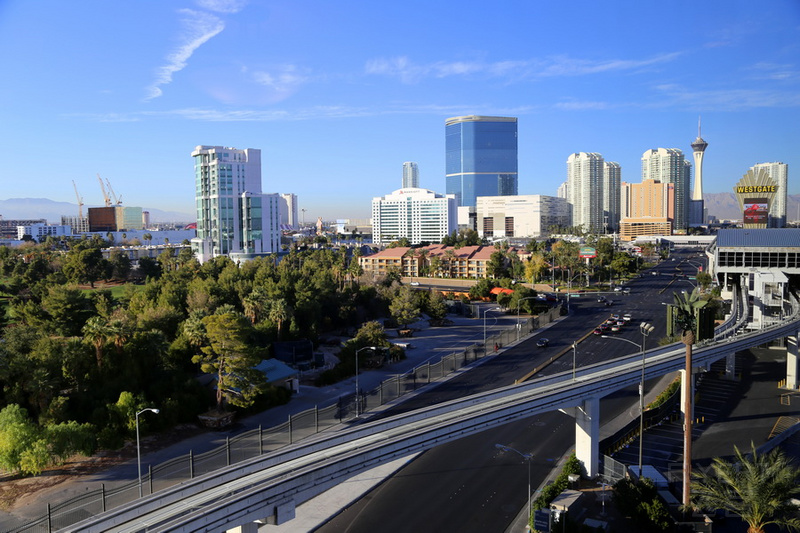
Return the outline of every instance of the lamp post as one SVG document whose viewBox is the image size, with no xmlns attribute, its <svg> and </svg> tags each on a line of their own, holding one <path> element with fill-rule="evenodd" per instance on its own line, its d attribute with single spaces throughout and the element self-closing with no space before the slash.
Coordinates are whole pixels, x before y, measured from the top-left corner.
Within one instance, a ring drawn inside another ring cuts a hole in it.
<svg viewBox="0 0 800 533">
<path fill-rule="evenodd" d="M 528 518 L 528 525 L 526 529 L 528 529 L 531 527 L 532 517 L 531 494 L 531 484 L 530 469 L 532 454 L 525 454 L 511 447 L 500 444 L 495 444 L 495 447 L 503 451 L 511 451 L 516 453 L 526 460 L 528 464 L 528 483 L 527 496 Z"/>
<path fill-rule="evenodd" d="M 645 365 L 646 361 L 645 357 L 646 347 L 645 349 L 646 340 L 650 333 L 656 328 L 652 325 L 643 321 L 640 325 L 640 331 L 642 334 L 642 341 L 641 350 L 642 358 L 640 392 L 640 427 L 639 450 L 639 471 L 638 471 L 640 480 L 643 475 L 643 429 L 644 407 L 644 394 L 645 372 Z"/>
<path fill-rule="evenodd" d="M 535 299 L 538 297 L 525 297 L 520 299 L 519 298 L 517 305 L 517 342 L 519 342 L 520 338 L 520 306 L 521 302 L 525 300 Z"/>
<path fill-rule="evenodd" d="M 141 462 L 140 451 L 139 423 L 139 415 L 145 412 L 150 411 L 156 414 L 160 412 L 158 408 L 146 408 L 139 411 L 135 414 L 136 440 L 137 457 L 138 477 L 138 489 L 140 498 L 143 496 L 142 487 Z"/>
<path fill-rule="evenodd" d="M 497 311 L 501 310 L 500 306 L 495 308 L 490 308 L 483 311 L 483 336 L 484 356 L 487 352 L 486 344 L 487 336 L 487 331 L 486 320 L 488 312 L 493 311 Z"/>
<path fill-rule="evenodd" d="M 603 335 L 602 338 L 607 338 L 627 342 L 638 347 L 641 353 L 641 379 L 639 387 L 640 425 L 638 468 L 638 475 L 641 480 L 643 468 L 643 431 L 644 409 L 644 393 L 646 354 L 645 344 L 647 336 L 656 328 L 648 323 L 642 322 L 640 325 L 640 331 L 642 335 L 642 343 L 640 344 L 625 338 Z"/>
<path fill-rule="evenodd" d="M 573 370 L 572 374 L 573 382 L 574 382 L 576 378 L 576 343 L 574 340 L 572 345 L 573 351 Z"/>
<path fill-rule="evenodd" d="M 360 399 L 359 378 L 358 355 L 361 351 L 369 349 L 374 350 L 377 348 L 373 346 L 367 346 L 356 350 L 355 355 L 355 404 L 356 418 L 360 417 Z"/>
</svg>

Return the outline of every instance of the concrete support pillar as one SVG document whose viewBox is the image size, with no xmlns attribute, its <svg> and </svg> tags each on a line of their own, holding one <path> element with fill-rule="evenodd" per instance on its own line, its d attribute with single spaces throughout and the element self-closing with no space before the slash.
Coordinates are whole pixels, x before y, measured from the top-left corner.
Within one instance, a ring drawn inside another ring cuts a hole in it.
<svg viewBox="0 0 800 533">
<path fill-rule="evenodd" d="M 576 429 L 576 456 L 578 460 L 582 462 L 585 470 L 584 474 L 590 479 L 595 477 L 600 474 L 599 469 L 600 458 L 599 455 L 599 422 L 600 418 L 599 407 L 599 399 L 593 398 L 585 401 L 575 409 Z"/>
<path fill-rule="evenodd" d="M 735 356 L 735 352 L 727 354 L 725 361 L 725 378 L 731 380 L 735 379 L 736 375 Z"/>
<path fill-rule="evenodd" d="M 227 530 L 227 533 L 258 533 L 258 524 L 254 522 L 251 522 L 246 524 Z"/>
<path fill-rule="evenodd" d="M 680 370 L 681 378 L 681 412 L 685 421 L 687 416 L 693 419 L 694 413 L 688 413 L 690 414 L 685 413 L 686 398 L 686 394 L 691 394 L 694 400 L 695 387 L 694 378 L 695 374 L 693 371 L 691 379 L 690 387 L 687 388 L 687 384 L 685 368 Z M 692 401 L 692 407 L 694 410 L 694 401 Z"/>
<path fill-rule="evenodd" d="M 798 374 L 799 369 L 798 365 L 800 360 L 800 351 L 798 345 L 798 334 L 786 338 L 787 351 L 786 388 L 793 389 L 798 389 Z"/>
</svg>

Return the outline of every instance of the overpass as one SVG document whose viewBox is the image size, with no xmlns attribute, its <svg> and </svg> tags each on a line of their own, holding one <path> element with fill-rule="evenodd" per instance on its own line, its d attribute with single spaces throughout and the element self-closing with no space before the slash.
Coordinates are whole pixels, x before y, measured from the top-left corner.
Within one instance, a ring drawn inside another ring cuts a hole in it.
<svg viewBox="0 0 800 533">
<path fill-rule="evenodd" d="M 640 383 L 641 377 L 641 354 L 637 353 L 577 369 L 575 374 L 568 372 L 498 389 L 389 418 L 361 424 L 344 431 L 317 435 L 301 442 L 183 483 L 70 526 L 62 531 L 118 531 L 125 532 L 158 531 L 222 531 L 237 527 L 244 531 L 256 531 L 256 521 L 280 523 L 293 519 L 295 507 L 355 474 L 386 462 L 431 448 L 442 443 L 554 409 L 574 409 L 576 413 L 576 450 L 590 477 L 595 477 L 599 465 L 598 432 L 599 424 L 599 399 L 619 389 Z M 709 343 L 694 346 L 694 366 L 704 366 L 738 351 L 760 345 L 777 338 L 791 337 L 786 379 L 797 375 L 797 335 L 800 328 L 800 302 L 792 296 L 792 314 L 781 323 L 759 331 L 737 335 L 737 326 L 746 320 L 744 300 L 739 298 L 739 309 Z M 683 369 L 685 349 L 682 343 L 647 351 L 646 375 L 648 379 Z"/>
</svg>

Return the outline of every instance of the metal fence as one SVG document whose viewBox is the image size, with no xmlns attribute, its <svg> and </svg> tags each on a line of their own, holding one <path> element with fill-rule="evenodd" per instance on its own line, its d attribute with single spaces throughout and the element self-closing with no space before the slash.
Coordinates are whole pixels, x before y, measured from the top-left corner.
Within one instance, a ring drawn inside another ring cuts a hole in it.
<svg viewBox="0 0 800 533">
<path fill-rule="evenodd" d="M 268 429 L 257 428 L 226 439 L 225 445 L 201 454 L 193 454 L 177 457 L 150 468 L 142 477 L 141 495 L 147 495 L 219 469 L 277 449 L 351 419 L 360 413 L 379 407 L 466 366 L 525 336 L 560 316 L 560 305 L 542 315 L 522 321 L 513 328 L 488 337 L 485 344 L 472 345 L 461 351 L 442 356 L 439 361 L 426 363 L 407 372 L 384 381 L 372 391 L 342 396 L 333 404 L 322 408 L 317 407 L 289 416 L 288 421 Z M 139 480 L 106 490 L 105 485 L 58 504 L 48 505 L 46 515 L 9 531 L 9 533 L 50 533 L 139 498 Z"/>
</svg>

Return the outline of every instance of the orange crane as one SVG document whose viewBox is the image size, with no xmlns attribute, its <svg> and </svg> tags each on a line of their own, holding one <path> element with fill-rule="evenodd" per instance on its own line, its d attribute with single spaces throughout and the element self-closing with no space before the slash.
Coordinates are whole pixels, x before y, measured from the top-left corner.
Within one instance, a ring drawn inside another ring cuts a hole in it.
<svg viewBox="0 0 800 533">
<path fill-rule="evenodd" d="M 105 180 L 107 188 L 114 200 L 115 205 L 121 205 L 122 203 L 122 196 L 117 197 L 111 185 L 109 180 L 106 178 L 106 180 Z"/>
<path fill-rule="evenodd" d="M 98 172 L 97 177 L 100 184 L 102 193 L 104 198 L 105 206 L 108 207 L 112 205 L 111 199 L 106 191 L 106 189 L 102 179 Z"/>
</svg>

